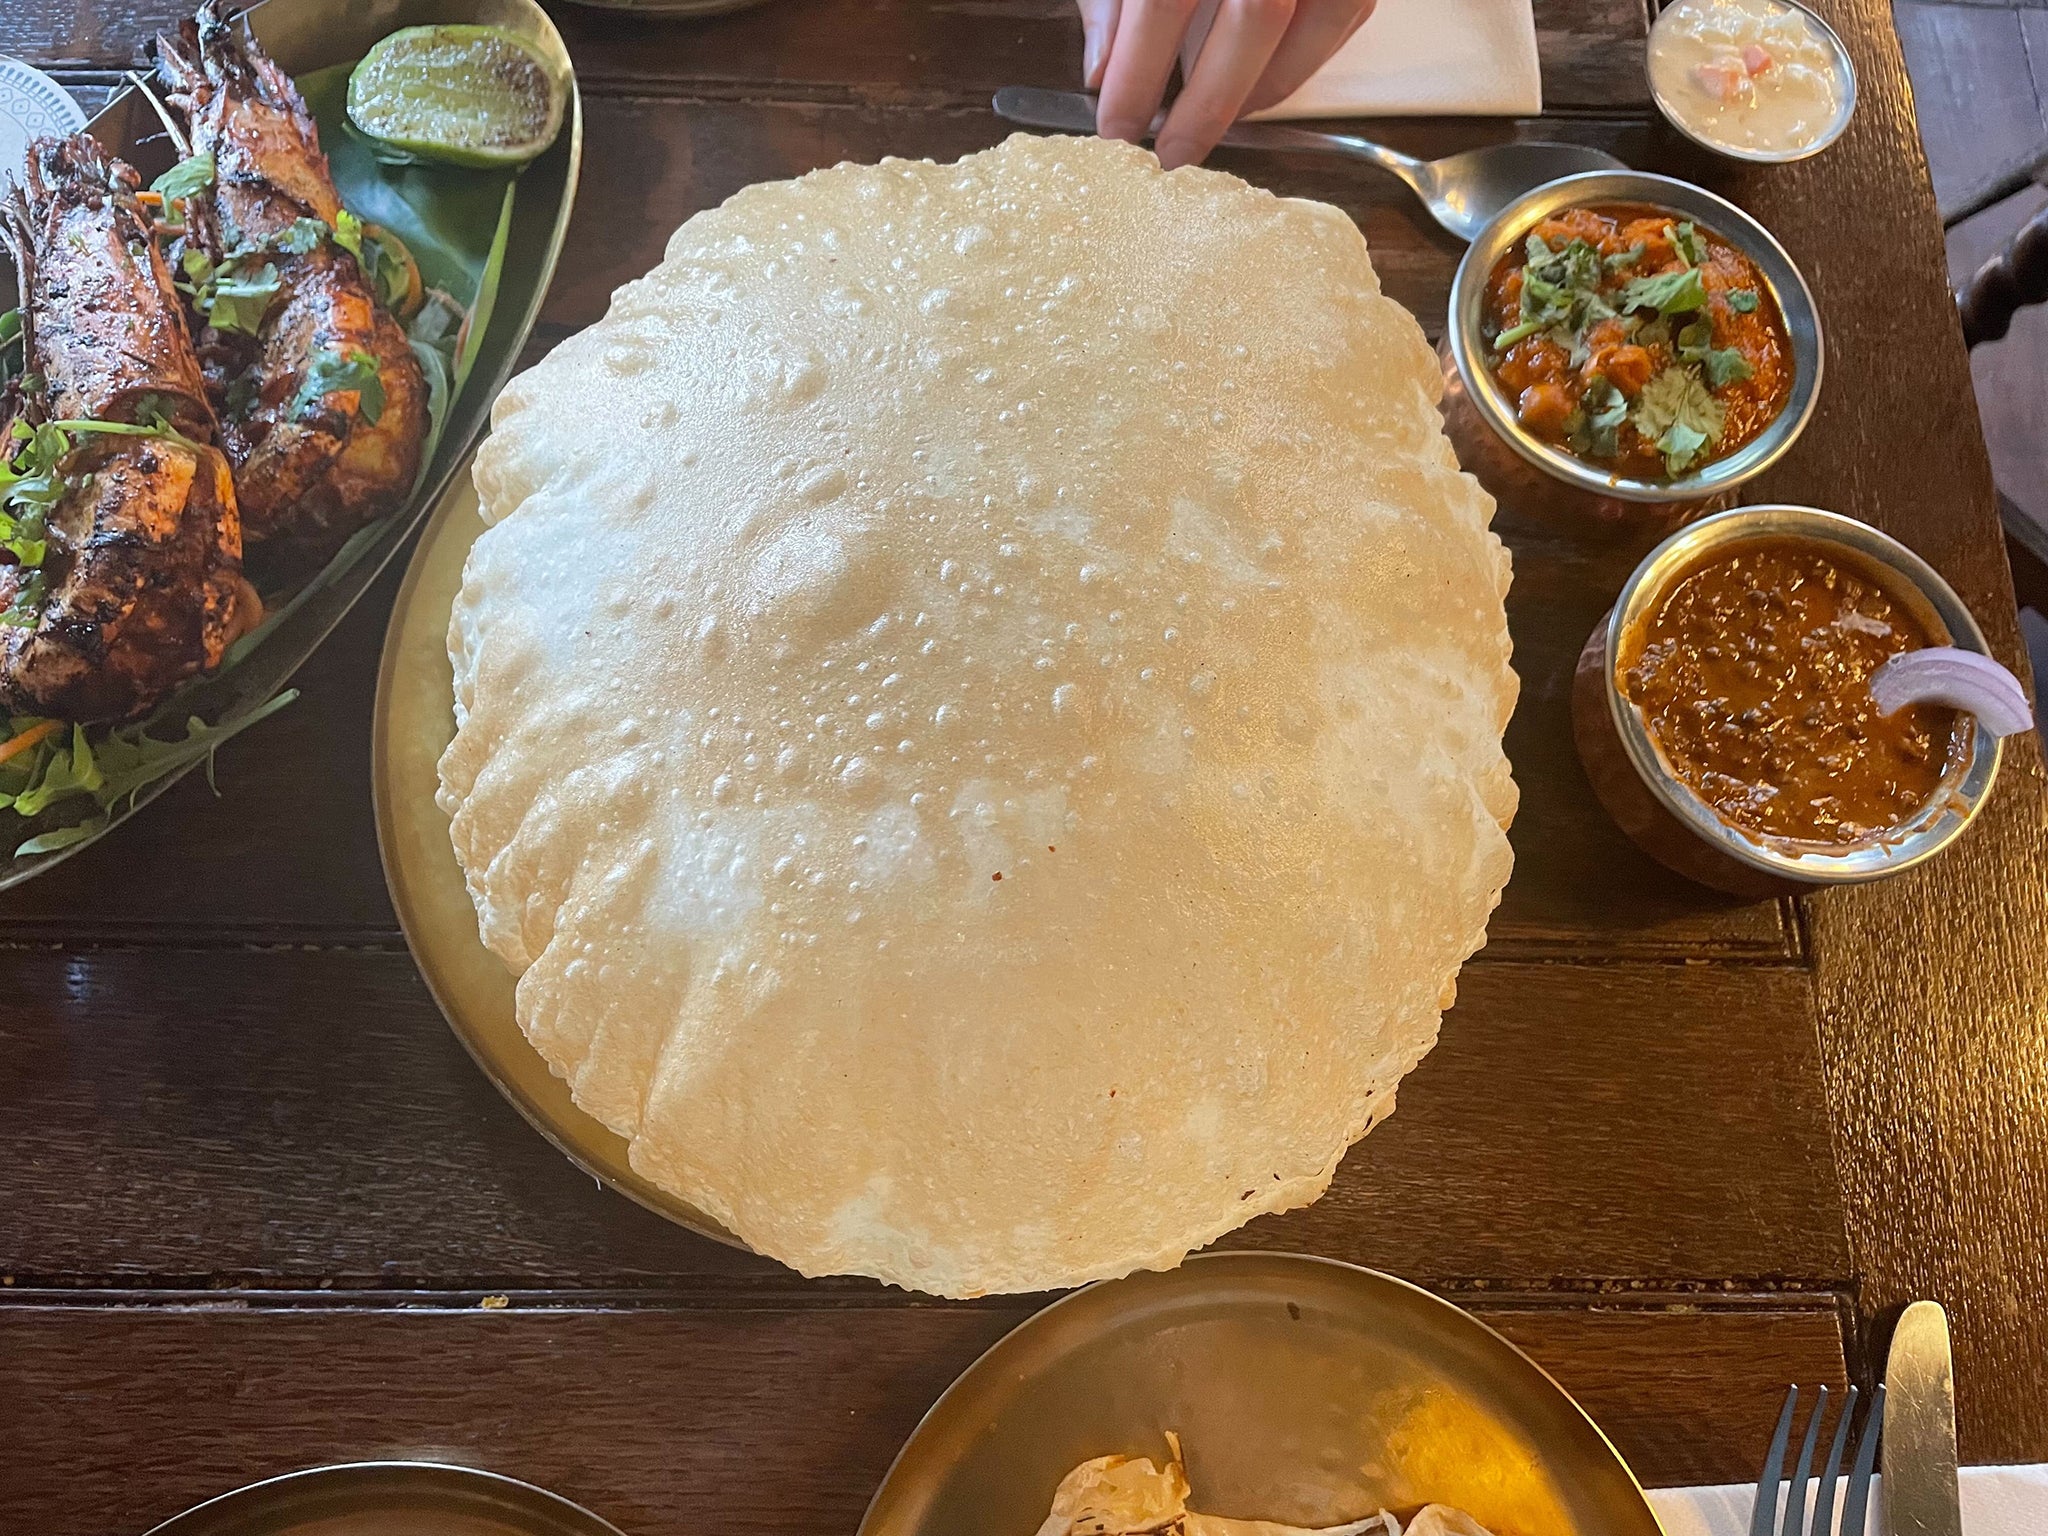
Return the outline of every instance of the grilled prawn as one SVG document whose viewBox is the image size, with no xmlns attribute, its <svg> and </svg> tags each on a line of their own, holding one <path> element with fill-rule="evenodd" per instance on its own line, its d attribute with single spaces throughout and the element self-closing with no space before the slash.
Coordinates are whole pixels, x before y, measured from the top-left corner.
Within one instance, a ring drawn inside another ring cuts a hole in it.
<svg viewBox="0 0 2048 1536">
<path fill-rule="evenodd" d="M 84 722 L 143 714 L 185 679 L 218 663 L 232 637 L 255 622 L 261 606 L 241 578 L 241 531 L 229 466 L 214 443 L 215 424 L 179 299 L 136 194 L 137 173 L 82 135 L 33 143 L 22 180 L 0 211 L 0 230 L 20 280 L 25 376 L 10 386 L 0 412 L 7 421 L 6 547 L 0 550 L 0 714 L 34 714 Z"/>
<path fill-rule="evenodd" d="M 312 554 L 328 552 L 351 532 L 395 508 L 414 483 L 427 424 L 428 388 L 402 328 L 378 301 L 356 258 L 330 238 L 304 239 L 309 220 L 333 228 L 343 210 L 310 114 L 291 79 L 209 2 L 174 35 L 158 35 L 156 68 L 187 128 L 191 150 L 214 157 L 212 192 L 188 198 L 188 241 L 201 243 L 211 264 L 269 265 L 278 287 L 251 335 L 207 325 L 199 338 L 252 553 L 265 544 Z"/>
</svg>

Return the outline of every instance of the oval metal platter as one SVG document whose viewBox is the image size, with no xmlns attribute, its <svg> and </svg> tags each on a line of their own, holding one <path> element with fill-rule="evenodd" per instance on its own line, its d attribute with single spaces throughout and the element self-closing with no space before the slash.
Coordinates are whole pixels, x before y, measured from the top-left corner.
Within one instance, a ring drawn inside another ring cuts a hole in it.
<svg viewBox="0 0 2048 1536">
<path fill-rule="evenodd" d="M 616 1527 L 580 1506 L 528 1483 L 494 1473 L 442 1463 L 381 1461 L 319 1467 L 268 1479 L 214 1498 L 154 1528 L 147 1536 L 622 1536 Z"/>
<path fill-rule="evenodd" d="M 216 727 L 233 727 L 271 702 L 438 502 L 488 422 L 490 407 L 530 335 L 561 250 L 576 192 L 582 144 L 581 108 L 572 65 L 554 23 L 534 0 L 376 0 L 352 5 L 330 0 L 266 0 L 247 13 L 247 21 L 264 47 L 294 78 L 359 58 L 377 40 L 399 27 L 446 22 L 474 22 L 506 27 L 534 41 L 568 84 L 568 104 L 556 143 L 518 175 L 497 291 L 469 376 L 452 404 L 433 456 L 403 509 L 360 533 L 322 570 L 271 607 L 283 615 L 244 656 L 175 694 L 158 713 L 174 736 L 193 715 Z M 102 144 L 136 166 L 146 180 L 168 168 L 174 153 L 149 102 L 131 85 L 86 126 Z M 96 833 L 54 851 L 10 858 L 16 826 L 0 826 L 0 891 L 34 877 L 114 829 L 204 759 L 196 759 L 119 804 Z"/>
<path fill-rule="evenodd" d="M 1059 1301 L 1015 1328 L 962 1375 L 923 1418 L 873 1498 L 858 1536 L 1033 1536 L 1062 1477 L 1083 1461 L 1109 1453 L 1165 1459 L 1167 1430 L 1180 1435 L 1191 1488 L 1189 1507 L 1206 1514 L 1320 1527 L 1440 1501 L 1464 1509 L 1491 1530 L 1523 1536 L 1661 1536 L 1658 1523 L 1628 1467 L 1592 1421 L 1551 1378 L 1509 1342 L 1462 1310 L 1396 1278 L 1335 1261 L 1289 1254 L 1229 1253 L 1193 1257 L 1176 1270 L 1099 1283 Z"/>
<path fill-rule="evenodd" d="M 382 655 L 372 726 L 372 785 L 380 851 L 393 904 L 419 969 L 454 1032 L 493 1083 L 533 1126 L 584 1171 L 615 1190 L 684 1227 L 734 1246 L 744 1246 L 708 1216 L 642 1178 L 629 1166 L 626 1140 L 573 1104 L 569 1089 L 524 1037 L 514 1014 L 515 978 L 479 938 L 476 914 L 451 845 L 448 819 L 436 803 L 438 761 L 453 736 L 453 681 L 447 645 L 450 612 L 470 547 L 483 529 L 466 460 L 427 524 L 394 605 Z"/>
</svg>

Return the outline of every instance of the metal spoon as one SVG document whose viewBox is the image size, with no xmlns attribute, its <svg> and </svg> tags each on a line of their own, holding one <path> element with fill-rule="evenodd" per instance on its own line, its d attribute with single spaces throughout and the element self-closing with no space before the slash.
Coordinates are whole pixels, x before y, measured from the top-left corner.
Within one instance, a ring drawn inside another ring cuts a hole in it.
<svg viewBox="0 0 2048 1536">
<path fill-rule="evenodd" d="M 1326 133 L 1264 123 L 1238 123 L 1224 134 L 1222 145 L 1241 148 L 1307 150 L 1336 153 L 1371 162 L 1399 177 L 1418 195 L 1441 226 L 1468 243 L 1501 209 L 1535 186 L 1581 171 L 1626 169 L 1624 162 L 1598 149 L 1557 142 L 1511 142 L 1486 146 L 1432 161 L 1417 159 L 1356 135 Z M 1083 134 L 1095 133 L 1096 98 L 1088 94 L 1009 85 L 996 91 L 992 104 L 999 117 L 1026 125 Z M 1155 119 L 1146 137 L 1155 134 L 1164 119 Z"/>
</svg>

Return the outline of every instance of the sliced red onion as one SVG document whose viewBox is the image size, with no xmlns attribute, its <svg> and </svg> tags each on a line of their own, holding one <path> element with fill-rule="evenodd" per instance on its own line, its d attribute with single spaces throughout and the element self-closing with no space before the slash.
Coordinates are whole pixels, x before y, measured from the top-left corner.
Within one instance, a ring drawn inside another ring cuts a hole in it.
<svg viewBox="0 0 2048 1536">
<path fill-rule="evenodd" d="M 2024 687 L 2015 675 L 1996 661 L 1977 653 L 1951 647 L 1932 647 L 1899 653 L 1888 660 L 1870 678 L 1870 691 L 1882 714 L 1890 715 L 1917 702 L 1939 704 L 1971 713 L 1986 732 L 2001 737 L 2021 733 L 2034 725 L 2032 712 Z"/>
</svg>

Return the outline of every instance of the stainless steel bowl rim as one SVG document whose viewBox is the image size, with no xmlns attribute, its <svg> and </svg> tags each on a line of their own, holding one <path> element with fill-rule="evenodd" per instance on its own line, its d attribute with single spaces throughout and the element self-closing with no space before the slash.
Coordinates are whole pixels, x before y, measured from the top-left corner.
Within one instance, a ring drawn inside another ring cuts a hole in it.
<svg viewBox="0 0 2048 1536">
<path fill-rule="evenodd" d="M 318 1465 L 268 1477 L 213 1496 L 152 1527 L 146 1536 L 180 1536 L 188 1530 L 199 1536 L 225 1518 L 240 1521 L 275 1512 L 299 1494 L 349 1489 L 351 1484 L 375 1485 L 413 1481 L 445 1489 L 472 1489 L 521 1506 L 520 1513 L 546 1515 L 559 1531 L 578 1530 L 588 1536 L 623 1536 L 612 1523 L 559 1494 L 511 1476 L 453 1462 L 393 1458 Z"/>
<path fill-rule="evenodd" d="M 1917 590 L 1941 620 L 1955 646 L 1989 656 L 1989 646 L 1971 611 L 1944 578 L 1907 546 L 1873 526 L 1846 515 L 1794 504 L 1759 504 L 1725 511 L 1694 522 L 1665 539 L 1644 558 L 1623 586 L 1605 622 L 1606 670 L 1604 691 L 1615 730 L 1638 776 L 1671 814 L 1722 853 L 1766 874 L 1817 885 L 1857 883 L 1905 870 L 1939 853 L 1964 831 L 1988 797 L 2002 757 L 2002 742 L 1980 727 L 1973 730 L 1971 755 L 1953 794 L 1937 798 L 1901 826 L 1907 829 L 1839 853 L 1754 838 L 1728 825 L 1671 774 L 1635 706 L 1625 697 L 1617 679 L 1622 636 L 1672 575 L 1710 548 L 1771 536 L 1798 536 L 1836 545 L 1886 569 Z"/>
<path fill-rule="evenodd" d="M 1755 219 L 1718 195 L 1679 179 L 1638 171 L 1594 171 L 1561 178 L 1533 189 L 1510 204 L 1474 238 L 1460 262 L 1450 292 L 1446 336 L 1467 393 L 1487 425 L 1528 463 L 1554 478 L 1599 496 L 1647 504 L 1666 504 L 1706 499 L 1732 490 L 1775 465 L 1797 440 L 1816 408 L 1824 371 L 1825 353 L 1817 306 L 1802 274 L 1776 239 Z M 1794 386 L 1781 412 L 1760 435 L 1735 453 L 1670 481 L 1634 480 L 1611 475 L 1526 432 L 1506 394 L 1485 363 L 1486 342 L 1481 334 L 1485 289 L 1495 264 L 1536 221 L 1561 209 L 1593 203 L 1638 203 L 1658 207 L 1705 224 L 1741 249 L 1756 264 L 1785 321 L 1794 366 Z"/>
<path fill-rule="evenodd" d="M 1859 81 L 1853 62 L 1842 39 L 1830 24 L 1802 0 L 1775 0 L 1779 3 L 1806 16 L 1819 30 L 1831 50 L 1846 87 L 1841 107 L 1834 125 L 1812 144 L 1793 151 L 1772 152 L 1743 149 L 1707 138 L 1687 125 L 1658 89 L 1650 70 L 1650 50 L 1657 28 L 1676 7 L 1668 5 L 1655 17 L 1644 45 L 1645 76 L 1652 98 L 1664 120 L 1692 143 L 1726 158 L 1756 164 L 1787 164 L 1813 157 L 1839 140 L 1846 131 L 1859 103 Z"/>
</svg>

